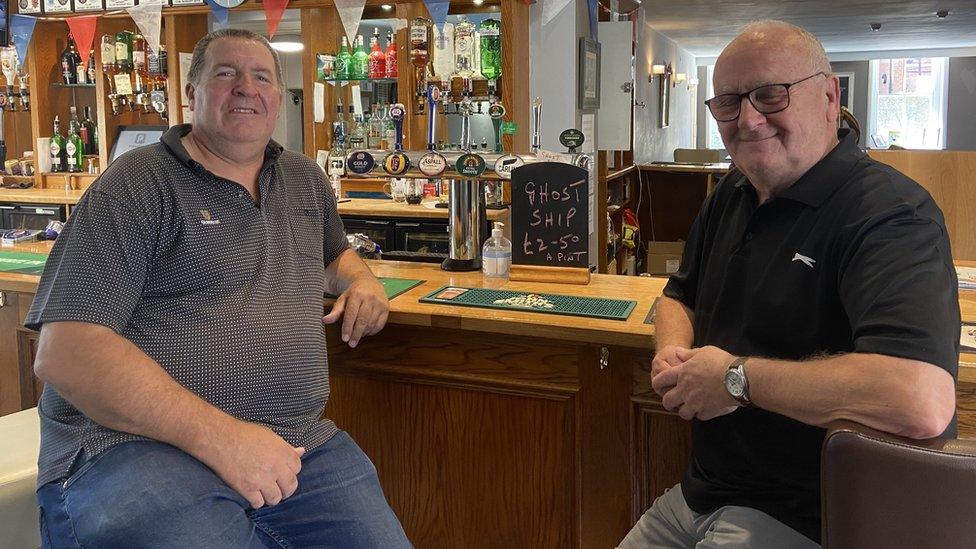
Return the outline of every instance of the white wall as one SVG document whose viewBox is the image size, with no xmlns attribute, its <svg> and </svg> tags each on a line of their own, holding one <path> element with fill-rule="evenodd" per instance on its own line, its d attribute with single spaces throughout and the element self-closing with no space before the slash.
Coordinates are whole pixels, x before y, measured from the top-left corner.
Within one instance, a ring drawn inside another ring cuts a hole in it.
<svg viewBox="0 0 976 549">
<path fill-rule="evenodd" d="M 292 101 L 292 94 L 286 90 L 292 89 L 302 90 L 302 52 L 286 53 L 278 52 L 281 63 L 286 91 L 283 96 L 280 114 L 272 138 L 287 149 L 302 152 L 303 148 L 302 134 L 303 126 L 301 111 Z"/>
<path fill-rule="evenodd" d="M 670 107 L 670 123 L 668 128 L 659 128 L 659 90 L 657 77 L 650 83 L 647 78 L 652 65 L 672 63 L 674 73 L 683 72 L 690 78 L 696 74 L 696 58 L 664 35 L 650 28 L 654 9 L 648 8 L 641 9 L 637 32 L 635 99 L 636 104 L 644 103 L 644 107 L 635 107 L 634 122 L 634 156 L 636 164 L 657 161 L 672 161 L 674 148 L 695 148 L 695 92 L 689 91 L 687 81 L 671 88 Z"/>
</svg>

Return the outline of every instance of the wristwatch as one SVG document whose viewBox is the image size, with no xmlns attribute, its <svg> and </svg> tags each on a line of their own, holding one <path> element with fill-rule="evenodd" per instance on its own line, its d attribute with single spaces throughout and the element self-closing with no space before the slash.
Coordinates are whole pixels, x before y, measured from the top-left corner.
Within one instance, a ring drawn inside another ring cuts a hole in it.
<svg viewBox="0 0 976 549">
<path fill-rule="evenodd" d="M 724 383 L 726 389 L 731 396 L 743 407 L 752 407 L 752 402 L 749 395 L 749 384 L 744 369 L 744 365 L 748 357 L 738 357 L 731 362 L 725 374 Z"/>
</svg>

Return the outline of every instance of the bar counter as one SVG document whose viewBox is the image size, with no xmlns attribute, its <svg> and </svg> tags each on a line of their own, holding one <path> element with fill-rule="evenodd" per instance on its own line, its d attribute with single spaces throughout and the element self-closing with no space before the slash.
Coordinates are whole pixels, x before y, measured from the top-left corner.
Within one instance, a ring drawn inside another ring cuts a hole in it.
<svg viewBox="0 0 976 549">
<path fill-rule="evenodd" d="M 326 414 L 358 441 L 376 465 L 386 495 L 416 547 L 463 547 L 604 548 L 614 546 L 656 496 L 679 480 L 690 456 L 690 431 L 686 422 L 662 409 L 650 386 L 648 373 L 654 346 L 653 327 L 646 319 L 666 280 L 659 278 L 595 275 L 589 286 L 484 281 L 480 273 L 448 273 L 431 264 L 369 261 L 376 275 L 426 281 L 391 300 L 389 323 L 378 335 L 364 338 L 355 350 L 340 341 L 337 325 L 327 326 L 332 390 Z M 634 300 L 638 303 L 626 321 L 420 303 L 418 299 L 444 286 L 483 287 Z M 39 277 L 0 273 L 0 288 L 6 300 L 0 312 L 0 387 L 8 413 L 20 408 L 15 392 L 19 383 L 26 408 L 37 387 L 29 375 L 36 335 L 21 326 Z M 963 355 L 958 388 L 960 434 L 971 438 L 976 432 L 976 356 Z M 976 292 L 961 292 L 964 320 L 976 320 Z M 48 242 L 18 247 L 21 251 L 43 252 Z"/>
</svg>

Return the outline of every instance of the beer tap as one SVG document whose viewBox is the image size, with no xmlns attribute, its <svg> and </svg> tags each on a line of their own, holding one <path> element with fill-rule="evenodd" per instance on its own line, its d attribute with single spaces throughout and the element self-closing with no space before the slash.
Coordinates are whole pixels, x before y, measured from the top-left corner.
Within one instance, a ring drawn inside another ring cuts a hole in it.
<svg viewBox="0 0 976 549">
<path fill-rule="evenodd" d="M 533 117 L 533 129 L 531 150 L 535 154 L 537 154 L 541 148 L 541 139 L 540 132 L 542 109 L 542 97 L 537 97 L 532 101 Z"/>
<path fill-rule="evenodd" d="M 429 110 L 428 115 L 428 133 L 427 146 L 428 152 L 421 157 L 418 163 L 418 168 L 425 176 L 433 178 L 437 178 L 446 170 L 447 164 L 445 157 L 436 150 L 436 121 L 437 107 L 441 92 L 436 86 L 430 85 L 428 89 L 427 97 Z"/>
</svg>

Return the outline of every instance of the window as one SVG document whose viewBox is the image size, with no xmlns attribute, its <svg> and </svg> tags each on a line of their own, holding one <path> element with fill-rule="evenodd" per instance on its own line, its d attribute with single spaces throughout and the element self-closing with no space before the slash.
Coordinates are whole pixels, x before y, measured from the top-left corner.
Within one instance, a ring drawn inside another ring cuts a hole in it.
<svg viewBox="0 0 976 549">
<path fill-rule="evenodd" d="M 946 58 L 873 59 L 870 64 L 870 83 L 868 123 L 868 145 L 877 148 L 885 148 L 892 144 L 907 148 L 942 149 L 945 145 L 947 75 L 946 70 Z"/>
<path fill-rule="evenodd" d="M 708 112 L 706 107 L 707 133 L 706 147 L 710 149 L 724 149 L 724 144 L 718 129 L 716 120 Z M 707 66 L 707 91 L 706 98 L 714 97 L 713 79 L 714 65 Z"/>
</svg>

